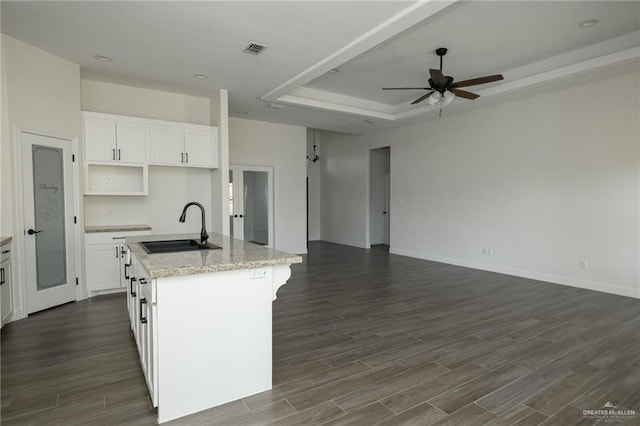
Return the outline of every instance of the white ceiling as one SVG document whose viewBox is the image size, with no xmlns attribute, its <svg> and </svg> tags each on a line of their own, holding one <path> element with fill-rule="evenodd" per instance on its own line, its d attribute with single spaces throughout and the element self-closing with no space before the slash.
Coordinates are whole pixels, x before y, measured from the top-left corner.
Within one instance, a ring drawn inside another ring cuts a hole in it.
<svg viewBox="0 0 640 426">
<path fill-rule="evenodd" d="M 444 72 L 458 80 L 503 72 L 505 81 L 469 88 L 482 96 L 476 101 L 457 99 L 446 109 L 469 108 L 518 90 L 552 83 L 589 72 L 638 60 L 640 48 L 640 1 L 583 1 L 553 2 L 530 1 L 466 2 L 444 1 L 405 2 L 401 1 L 161 2 L 23 2 L 2 1 L 2 32 L 80 65 L 84 78 L 205 96 L 220 88 L 229 89 L 230 115 L 332 130 L 359 133 L 399 125 L 432 115 L 435 107 L 425 105 L 409 106 L 409 102 L 424 92 L 383 92 L 380 87 L 425 85 L 428 68 L 438 68 L 438 59 L 433 50 L 439 47 L 450 48 L 444 60 Z M 261 56 L 245 55 L 241 50 L 250 42 L 260 42 L 269 46 Z M 581 28 L 578 23 L 593 18 L 600 20 L 596 26 Z M 103 63 L 92 58 L 97 54 L 113 57 L 113 62 Z M 271 102 L 286 106 L 279 111 L 266 107 Z M 205 81 L 192 78 L 194 72 L 209 75 Z M 339 73 L 327 72 L 338 67 Z"/>
</svg>

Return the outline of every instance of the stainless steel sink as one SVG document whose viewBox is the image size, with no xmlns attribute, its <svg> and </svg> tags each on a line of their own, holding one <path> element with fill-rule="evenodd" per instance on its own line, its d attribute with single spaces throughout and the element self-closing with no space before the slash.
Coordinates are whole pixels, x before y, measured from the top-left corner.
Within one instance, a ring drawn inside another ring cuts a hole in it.
<svg viewBox="0 0 640 426">
<path fill-rule="evenodd" d="M 139 243 L 148 254 L 192 251 L 221 249 L 221 247 L 208 243 L 202 244 L 196 240 L 190 239 L 184 239 L 180 240 L 149 241 Z"/>
</svg>

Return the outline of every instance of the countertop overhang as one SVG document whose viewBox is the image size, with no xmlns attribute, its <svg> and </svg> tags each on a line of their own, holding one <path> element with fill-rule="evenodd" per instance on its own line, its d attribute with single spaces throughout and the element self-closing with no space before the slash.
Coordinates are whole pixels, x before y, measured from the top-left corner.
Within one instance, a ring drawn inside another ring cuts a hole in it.
<svg viewBox="0 0 640 426">
<path fill-rule="evenodd" d="M 289 265 L 295 263 L 302 263 L 302 256 L 294 255 L 242 240 L 235 239 L 215 233 L 210 235 L 209 242 L 222 248 L 221 249 L 181 252 L 148 254 L 139 243 L 146 241 L 155 241 L 185 239 L 200 240 L 199 234 L 168 234 L 126 237 L 126 242 L 142 266 L 151 278 L 160 278 L 244 269 L 250 269 L 281 265 Z"/>
</svg>

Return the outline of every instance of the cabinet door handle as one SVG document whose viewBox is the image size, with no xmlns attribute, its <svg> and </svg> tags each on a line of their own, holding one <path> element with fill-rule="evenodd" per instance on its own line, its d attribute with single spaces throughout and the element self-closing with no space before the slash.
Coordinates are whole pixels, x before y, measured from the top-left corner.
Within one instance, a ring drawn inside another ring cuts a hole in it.
<svg viewBox="0 0 640 426">
<path fill-rule="evenodd" d="M 146 306 L 147 302 L 146 298 L 142 298 L 139 300 L 140 304 L 140 322 L 144 324 L 145 323 L 147 323 L 147 319 L 146 316 L 143 316 L 142 305 L 145 304 Z"/>
<path fill-rule="evenodd" d="M 0 285 L 6 284 L 5 283 L 5 268 L 0 268 Z"/>
<path fill-rule="evenodd" d="M 145 278 L 141 278 L 139 281 L 141 285 L 145 285 L 147 284 L 147 280 Z"/>
<path fill-rule="evenodd" d="M 184 162 L 188 163 L 189 160 L 188 153 L 189 152 L 185 153 L 185 157 L 186 161 Z"/>
<path fill-rule="evenodd" d="M 125 279 L 129 279 L 130 278 L 128 273 L 128 269 L 130 266 L 130 265 L 125 263 L 124 266 L 124 275 Z"/>
<path fill-rule="evenodd" d="M 10 251 L 12 250 L 7 249 L 9 250 L 4 250 L 0 253 L 5 254 L 12 252 Z"/>
<path fill-rule="evenodd" d="M 135 291 L 134 290 L 134 284 L 133 284 L 136 279 L 135 277 L 130 277 L 130 293 L 131 297 L 135 297 L 137 296 Z"/>
<path fill-rule="evenodd" d="M 118 160 L 121 160 L 121 149 L 118 149 Z"/>
<path fill-rule="evenodd" d="M 115 149 L 116 148 L 112 149 L 112 160 L 114 160 L 115 162 L 116 158 L 115 153 Z"/>
<path fill-rule="evenodd" d="M 113 240 L 123 239 L 127 238 L 124 236 L 121 236 L 117 237 L 112 237 Z"/>
<path fill-rule="evenodd" d="M 116 258 L 119 258 L 120 256 L 119 251 L 120 253 L 119 247 L 117 246 L 115 247 L 116 253 Z"/>
<path fill-rule="evenodd" d="M 181 153 L 181 163 L 184 163 L 184 153 Z"/>
</svg>

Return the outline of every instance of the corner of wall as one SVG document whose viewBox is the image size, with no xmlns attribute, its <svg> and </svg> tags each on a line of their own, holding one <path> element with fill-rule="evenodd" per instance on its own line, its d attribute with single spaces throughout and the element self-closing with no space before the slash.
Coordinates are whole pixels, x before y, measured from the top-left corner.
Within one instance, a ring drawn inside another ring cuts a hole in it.
<svg viewBox="0 0 640 426">
<path fill-rule="evenodd" d="M 212 230 L 227 236 L 230 232 L 228 218 L 229 214 L 227 201 L 229 197 L 229 127 L 228 104 L 228 91 L 222 88 L 218 93 L 210 97 L 210 105 L 211 123 L 216 123 L 218 127 L 218 144 L 219 148 L 218 157 L 218 169 L 212 171 L 212 200 L 218 200 L 220 203 L 212 203 Z"/>
</svg>

